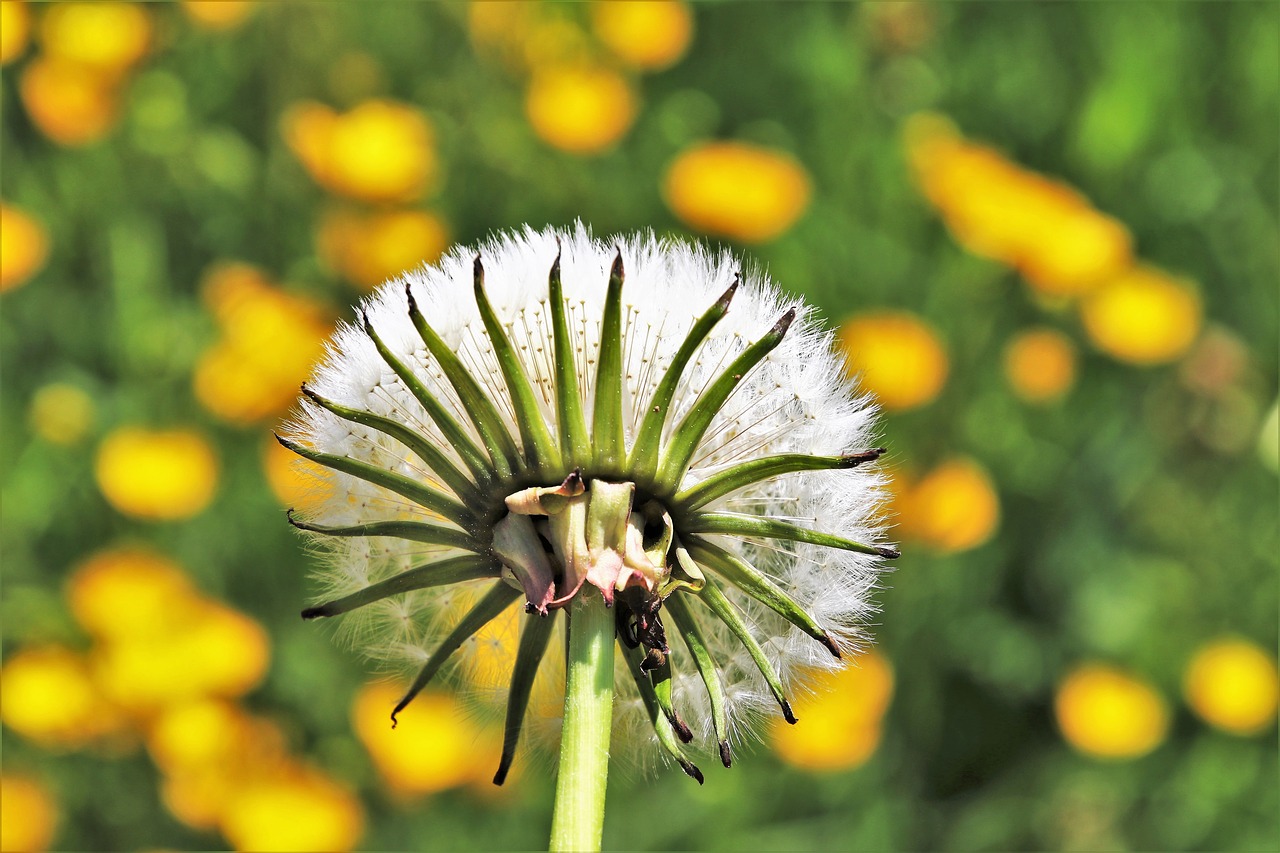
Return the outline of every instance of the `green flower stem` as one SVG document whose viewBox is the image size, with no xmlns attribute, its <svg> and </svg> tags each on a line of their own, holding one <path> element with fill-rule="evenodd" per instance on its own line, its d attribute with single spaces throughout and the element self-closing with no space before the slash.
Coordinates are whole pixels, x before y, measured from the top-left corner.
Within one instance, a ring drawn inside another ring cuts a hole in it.
<svg viewBox="0 0 1280 853">
<path fill-rule="evenodd" d="M 599 595 L 583 592 L 568 611 L 568 652 L 565 705 L 559 768 L 550 841 L 550 851 L 599 851 L 601 846 L 608 768 L 614 683 L 614 651 L 615 617 Z"/>
</svg>

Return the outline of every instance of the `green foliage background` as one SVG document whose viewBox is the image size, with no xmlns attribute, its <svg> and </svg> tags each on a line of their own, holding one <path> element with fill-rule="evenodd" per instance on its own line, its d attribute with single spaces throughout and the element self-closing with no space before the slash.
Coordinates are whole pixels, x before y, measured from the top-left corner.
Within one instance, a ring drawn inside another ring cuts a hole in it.
<svg viewBox="0 0 1280 853">
<path fill-rule="evenodd" d="M 266 487 L 260 468 L 262 431 L 232 429 L 201 411 L 191 394 L 191 366 L 216 333 L 196 289 L 210 262 L 241 258 L 344 306 L 356 296 L 314 257 L 314 229 L 324 198 L 282 143 L 278 116 L 301 97 L 350 106 L 334 60 L 358 50 L 385 68 L 384 94 L 423 107 L 436 127 L 444 181 L 431 203 L 463 243 L 516 224 L 591 222 L 599 234 L 643 228 L 686 234 L 658 193 L 665 165 L 687 144 L 710 136 L 755 140 L 793 152 L 815 178 L 815 200 L 794 229 L 748 254 L 836 321 L 871 306 L 907 307 L 940 328 L 952 357 L 951 380 L 934 404 L 884 420 L 893 456 L 919 469 L 956 452 L 976 457 L 994 474 L 1004 512 L 998 536 L 977 550 L 941 558 L 908 546 L 883 596 L 877 640 L 896 668 L 896 692 L 878 753 L 860 770 L 818 776 L 789 768 L 761 749 L 697 787 L 676 772 L 613 774 L 604 844 L 613 849 L 1274 849 L 1280 842 L 1275 732 L 1234 738 L 1198 721 L 1179 699 L 1182 669 L 1197 644 L 1227 631 L 1276 647 L 1277 475 L 1259 462 L 1253 439 L 1233 453 L 1210 448 L 1195 429 L 1199 403 L 1170 368 L 1136 369 L 1092 352 L 1070 318 L 1057 322 L 1084 346 L 1079 381 L 1063 404 L 1034 410 L 1016 401 L 1000 374 L 1000 351 L 1015 330 L 1046 319 L 1013 273 L 959 249 L 911 182 L 899 136 L 904 118 L 934 108 L 1028 167 L 1065 179 L 1130 228 L 1142 257 L 1200 282 L 1209 323 L 1229 329 L 1248 346 L 1250 396 L 1262 412 L 1277 398 L 1277 221 L 1280 19 L 1275 3 L 966 3 L 929 6 L 932 36 L 914 52 L 893 52 L 878 40 L 869 9 L 843 3 L 699 3 L 694 44 L 681 64 L 641 80 L 642 110 L 624 142 L 605 156 L 573 157 L 539 142 L 524 119 L 520 81 L 474 53 L 460 5 L 372 3 L 268 4 L 242 28 L 224 35 L 197 31 L 172 7 L 153 9 L 161 41 L 130 84 L 120 125 L 105 141 L 82 149 L 60 149 L 33 129 L 20 104 L 13 65 L 3 75 L 2 196 L 42 217 L 56 249 L 39 277 L 0 302 L 4 653 L 44 640 L 84 644 L 62 597 L 62 578 L 90 552 L 121 540 L 143 540 L 180 559 L 201 587 L 256 617 L 272 634 L 273 670 L 247 704 L 287 727 L 293 748 L 359 788 L 369 814 L 362 849 L 540 848 L 549 829 L 550 773 L 532 769 L 511 799 L 491 802 L 463 790 L 404 805 L 387 796 L 349 726 L 350 699 L 368 672 L 296 612 L 309 595 L 307 559 Z M 216 437 L 225 473 L 214 505 L 189 523 L 138 523 L 111 510 L 93 484 L 93 440 L 71 451 L 40 442 L 26 423 L 34 390 L 57 379 L 94 389 L 99 437 L 119 423 L 196 423 Z M 224 842 L 184 828 L 160 806 L 156 772 L 145 754 L 47 753 L 5 730 L 4 768 L 40 768 L 64 810 L 56 847 L 68 849 L 209 848 Z M 1099 763 L 1066 746 L 1052 718 L 1053 685 L 1074 662 L 1099 657 L 1144 673 L 1173 704 L 1170 736 L 1147 758 Z"/>
</svg>

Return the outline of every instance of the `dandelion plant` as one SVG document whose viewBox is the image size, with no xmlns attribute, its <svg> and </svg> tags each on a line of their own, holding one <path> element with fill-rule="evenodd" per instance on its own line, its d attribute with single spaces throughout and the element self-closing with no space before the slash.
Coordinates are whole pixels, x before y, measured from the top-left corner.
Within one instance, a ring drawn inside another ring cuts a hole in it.
<svg viewBox="0 0 1280 853">
<path fill-rule="evenodd" d="M 289 518 L 325 551 L 327 599 L 302 613 L 305 618 L 345 616 L 363 650 L 416 665 L 416 677 L 390 717 L 406 707 L 475 633 L 521 599 L 524 612 L 506 694 L 505 737 L 494 781 L 501 785 L 515 759 L 539 667 L 562 655 L 566 683 L 551 847 L 560 850 L 599 849 L 612 730 L 635 716 L 649 729 L 645 742 L 701 783 L 698 755 L 714 754 L 727 768 L 750 720 L 774 712 L 795 723 L 788 697 L 802 673 L 847 665 L 858 648 L 882 559 L 898 554 L 881 540 L 879 450 L 869 446 L 874 408 L 851 386 L 830 339 L 805 305 L 783 297 L 762 275 L 744 275 L 732 256 L 646 235 L 601 243 L 581 227 L 504 235 L 387 283 L 360 306 L 358 322 L 340 327 L 279 441 L 326 472 L 325 496 Z M 460 616 L 445 606 L 449 589 L 471 589 L 473 605 Z"/>
</svg>

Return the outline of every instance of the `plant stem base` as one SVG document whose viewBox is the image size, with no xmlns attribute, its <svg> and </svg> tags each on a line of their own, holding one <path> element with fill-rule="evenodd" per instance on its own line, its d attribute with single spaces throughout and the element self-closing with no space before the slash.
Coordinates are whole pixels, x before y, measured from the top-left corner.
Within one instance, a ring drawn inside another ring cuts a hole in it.
<svg viewBox="0 0 1280 853">
<path fill-rule="evenodd" d="M 574 851 L 600 851 L 608 770 L 614 684 L 614 651 L 615 617 L 597 593 L 584 591 L 569 609 L 566 689 L 560 760 L 549 849 L 555 853 Z"/>
</svg>

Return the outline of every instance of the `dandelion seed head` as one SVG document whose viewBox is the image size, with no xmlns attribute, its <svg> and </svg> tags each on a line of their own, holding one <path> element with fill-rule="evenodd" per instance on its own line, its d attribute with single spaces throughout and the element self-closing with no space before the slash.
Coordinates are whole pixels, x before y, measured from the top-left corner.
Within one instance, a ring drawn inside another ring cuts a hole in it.
<svg viewBox="0 0 1280 853">
<path fill-rule="evenodd" d="M 694 446 L 686 472 L 659 503 L 675 514 L 675 537 L 698 515 L 782 520 L 796 529 L 868 544 L 852 551 L 804 541 L 715 532 L 687 536 L 747 562 L 803 609 L 845 659 L 838 660 L 808 631 L 731 582 L 718 585 L 787 690 L 799 674 L 841 666 L 866 642 L 862 627 L 873 612 L 886 530 L 881 511 L 885 478 L 874 464 L 812 466 L 749 482 L 696 508 L 681 509 L 672 497 L 757 460 L 786 454 L 835 459 L 873 447 L 876 406 L 853 388 L 828 331 L 809 307 L 783 294 L 764 273 L 726 252 L 647 234 L 601 241 L 580 223 L 568 231 L 523 229 L 449 252 L 434 265 L 419 267 L 385 284 L 360 303 L 356 320 L 339 326 L 307 388 L 324 401 L 401 424 L 419 436 L 460 472 L 468 473 L 468 457 L 419 397 L 428 393 L 477 448 L 484 438 L 445 365 L 433 356 L 410 315 L 408 298 L 488 398 L 520 455 L 528 455 L 519 423 L 524 414 L 503 377 L 498 343 L 488 333 L 474 294 L 477 256 L 483 261 L 483 291 L 531 388 L 533 405 L 552 436 L 558 435 L 556 342 L 547 272 L 558 258 L 566 324 L 586 423 L 592 420 L 610 273 L 619 254 L 626 274 L 621 301 L 621 421 L 626 450 L 633 452 L 660 383 L 701 316 L 737 281 L 730 308 L 698 345 L 680 376 L 662 428 L 660 446 L 666 450 L 706 392 L 791 309 L 796 313 L 780 342 L 741 376 Z M 477 580 L 448 586 L 411 589 L 344 614 L 342 639 L 387 667 L 421 668 L 493 581 Z M 282 435 L 312 452 L 366 463 L 466 504 L 476 497 L 460 493 L 418 452 L 374 424 L 355 422 L 307 396 Z M 391 536 L 340 536 L 311 533 L 325 557 L 318 584 L 321 601 L 351 595 L 420 567 L 459 557 L 459 548 Z M 331 529 L 397 522 L 424 522 L 474 538 L 484 554 L 491 537 L 362 476 L 331 469 L 328 496 L 298 513 L 302 524 Z M 728 739 L 739 744 L 778 706 L 767 675 L 731 625 L 698 603 L 687 608 L 716 666 L 728 709 Z M 683 636 L 668 623 L 674 700 L 699 743 L 717 740 L 709 693 L 686 651 Z M 518 633 L 514 627 L 464 640 L 452 665 L 484 697 L 501 699 L 498 661 L 514 659 Z M 654 742 L 654 731 L 631 671 L 620 664 L 617 674 L 618 741 Z M 543 657 L 525 730 L 555 737 L 559 710 L 545 695 L 564 668 L 561 654 Z M 555 487 L 563 476 L 535 483 L 527 471 L 491 488 L 500 497 L 529 486 Z M 385 355 L 398 360 L 421 387 L 416 392 Z M 532 529 L 547 531 L 545 515 Z"/>
</svg>

